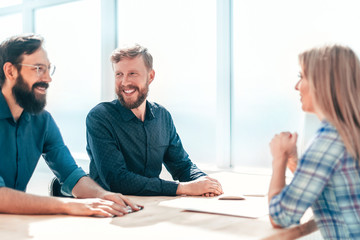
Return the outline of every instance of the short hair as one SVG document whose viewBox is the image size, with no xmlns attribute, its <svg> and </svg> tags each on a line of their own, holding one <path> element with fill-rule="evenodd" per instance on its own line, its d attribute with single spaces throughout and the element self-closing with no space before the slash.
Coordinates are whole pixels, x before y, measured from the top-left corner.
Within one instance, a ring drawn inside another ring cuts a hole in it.
<svg viewBox="0 0 360 240">
<path fill-rule="evenodd" d="M 349 153 L 358 160 L 360 156 L 360 66 L 360 62 L 354 51 L 348 47 L 339 45 L 328 45 L 323 47 L 311 49 L 300 54 L 299 59 L 300 64 L 306 78 L 308 79 L 312 93 L 318 106 L 328 121 L 333 124 L 338 131 Z"/>
<path fill-rule="evenodd" d="M 153 59 L 151 55 L 148 51 L 148 49 L 138 44 L 135 44 L 134 46 L 123 48 L 118 48 L 113 51 L 111 57 L 111 62 L 113 63 L 117 63 L 124 59 L 133 59 L 141 55 L 144 62 L 144 63 L 148 70 L 152 70 L 153 68 Z"/>
<path fill-rule="evenodd" d="M 17 65 L 22 62 L 24 54 L 29 55 L 33 53 L 39 49 L 42 45 L 44 40 L 41 36 L 33 34 L 27 34 L 25 35 L 19 35 L 13 36 L 7 39 L 0 44 L 0 86 L 1 88 L 5 81 L 5 75 L 3 67 L 6 62 L 10 62 L 11 64 L 16 65 L 17 69 L 20 70 L 22 65 Z"/>
</svg>

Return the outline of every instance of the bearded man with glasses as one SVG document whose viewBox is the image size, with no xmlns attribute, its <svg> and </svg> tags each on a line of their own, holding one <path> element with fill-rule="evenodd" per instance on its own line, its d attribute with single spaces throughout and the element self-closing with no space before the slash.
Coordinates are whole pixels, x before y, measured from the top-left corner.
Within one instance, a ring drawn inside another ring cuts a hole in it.
<svg viewBox="0 0 360 240">
<path fill-rule="evenodd" d="M 1 43 L 0 48 L 0 153 L 0 213 L 27 214 L 62 214 L 92 216 L 103 216 L 107 217 L 120 216 L 132 211 L 136 211 L 141 208 L 134 204 L 121 194 L 106 191 L 88 177 L 82 169 L 78 167 L 63 141 L 59 130 L 50 114 L 44 108 L 46 104 L 46 91 L 56 68 L 49 61 L 46 52 L 43 47 L 43 38 L 36 35 L 22 35 L 12 37 Z M 38 196 L 25 193 L 26 187 L 32 175 L 41 155 L 62 184 L 61 191 L 65 194 L 76 198 L 63 198 Z M 77 198 L 90 198 L 92 199 L 75 199 Z"/>
</svg>

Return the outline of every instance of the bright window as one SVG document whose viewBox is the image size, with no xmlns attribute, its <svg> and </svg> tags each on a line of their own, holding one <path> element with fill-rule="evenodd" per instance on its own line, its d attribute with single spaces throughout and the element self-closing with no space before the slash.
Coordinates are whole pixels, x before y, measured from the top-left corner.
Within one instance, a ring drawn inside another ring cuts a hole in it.
<svg viewBox="0 0 360 240">
<path fill-rule="evenodd" d="M 299 146 L 303 146 L 311 136 L 317 124 L 316 119 L 302 113 L 298 94 L 294 89 L 299 69 L 297 56 L 302 50 L 327 43 L 339 43 L 348 45 L 360 54 L 360 35 L 357 30 L 360 19 L 358 12 L 360 4 L 357 0 L 298 1 L 276 0 L 233 0 L 233 19 L 232 26 L 233 72 L 231 114 L 231 157 L 233 166 L 271 167 L 271 158 L 268 144 L 274 134 L 286 130 L 300 132 Z M 172 115 L 179 134 L 185 148 L 194 162 L 216 164 L 216 142 L 217 112 L 216 105 L 220 102 L 216 92 L 216 84 L 226 83 L 227 79 L 217 79 L 217 6 L 219 0 L 117 0 L 117 37 L 118 47 L 136 42 L 146 46 L 154 57 L 155 80 L 150 87 L 149 100 L 157 102 L 166 107 Z M 102 59 L 104 55 L 110 56 L 111 52 L 101 53 L 102 46 L 111 46 L 101 30 L 101 22 L 107 22 L 106 13 L 101 17 L 101 0 L 70 1 L 66 0 L 58 0 L 51 6 L 52 2 L 44 0 L 33 0 L 16 1 L 0 0 L 0 9 L 4 10 L 0 16 L 0 39 L 24 32 L 32 32 L 35 25 L 35 31 L 45 37 L 45 44 L 50 60 L 58 67 L 49 88 L 47 109 L 53 115 L 60 128 L 66 143 L 76 158 L 86 158 L 85 118 L 89 110 L 103 99 L 115 96 L 101 96 L 103 83 L 113 79 L 102 78 Z"/>
<path fill-rule="evenodd" d="M 233 120 L 233 136 L 232 155 L 235 166 L 271 166 L 271 159 L 269 147 L 269 143 L 274 134 L 285 130 L 301 132 L 303 138 L 309 138 L 308 130 L 313 130 L 317 120 L 313 117 L 309 123 L 310 118 L 306 117 L 306 127 L 303 131 L 304 115 L 301 110 L 299 94 L 293 89 L 298 79 L 297 75 L 299 71 L 297 55 L 302 51 L 311 47 L 322 45 L 326 43 L 338 43 L 348 45 L 359 53 L 360 47 L 360 35 L 357 30 L 357 24 L 360 20 L 358 12 L 360 4 L 357 0 L 337 1 L 313 1 L 309 0 L 297 1 L 276 0 L 272 1 L 256 1 L 234 0 L 234 22 L 233 26 L 234 38 L 234 57 Z M 297 142 L 301 145 L 305 143 L 307 139 L 301 139 Z"/>
<path fill-rule="evenodd" d="M 101 49 L 100 40 L 101 35 L 100 30 L 100 0 L 92 1 L 81 1 L 40 9 L 35 12 L 36 22 L 36 32 L 45 37 L 45 47 L 48 53 L 50 61 L 54 63 L 57 68 L 48 92 L 48 101 L 47 108 L 54 118 L 60 128 L 63 137 L 70 150 L 73 154 L 75 158 L 87 158 L 85 148 L 86 144 L 85 119 L 90 109 L 100 102 L 101 84 L 100 69 L 101 71 L 100 53 Z"/>
<path fill-rule="evenodd" d="M 118 0 L 118 45 L 122 46 L 134 43 L 138 43 L 148 48 L 154 59 L 155 80 L 150 86 L 149 100 L 154 101 L 166 107 L 172 115 L 179 135 L 186 150 L 194 162 L 215 163 L 216 149 L 216 40 L 216 0 L 171 0 L 156 0 L 152 1 L 144 0 Z"/>
<path fill-rule="evenodd" d="M 11 6 L 15 5 L 22 4 L 22 0 L 1 0 L 0 3 L 0 8 L 5 7 Z"/>
<path fill-rule="evenodd" d="M 10 14 L 12 15 L 8 15 L 0 16 L 0 24 L 1 28 L 0 33 L 0 42 L 13 35 L 14 35 L 18 34 L 22 32 L 22 15 L 20 14 Z"/>
</svg>

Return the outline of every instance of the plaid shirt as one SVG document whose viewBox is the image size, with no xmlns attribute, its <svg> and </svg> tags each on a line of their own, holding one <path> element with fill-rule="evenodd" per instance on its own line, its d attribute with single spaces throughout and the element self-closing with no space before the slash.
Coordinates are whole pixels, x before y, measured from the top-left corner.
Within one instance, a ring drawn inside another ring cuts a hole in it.
<svg viewBox="0 0 360 240">
<path fill-rule="evenodd" d="M 291 183 L 282 190 L 282 192 L 272 198 L 270 202 L 269 213 L 276 224 L 286 227 L 298 222 L 308 208 L 311 207 L 314 213 L 314 217 L 324 239 L 360 239 L 360 173 L 359 162 L 353 159 L 346 150 L 343 142 L 337 131 L 330 123 L 323 121 L 313 141 L 300 160 Z"/>
</svg>

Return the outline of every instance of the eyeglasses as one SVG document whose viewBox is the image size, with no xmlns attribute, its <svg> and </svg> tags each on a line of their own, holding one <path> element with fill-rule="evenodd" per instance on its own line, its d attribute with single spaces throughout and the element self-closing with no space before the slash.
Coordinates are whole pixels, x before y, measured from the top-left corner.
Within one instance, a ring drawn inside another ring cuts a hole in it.
<svg viewBox="0 0 360 240">
<path fill-rule="evenodd" d="M 55 65 L 49 64 L 51 65 L 47 66 L 44 64 L 31 65 L 29 64 L 23 64 L 19 63 L 18 65 L 30 67 L 36 68 L 37 73 L 38 77 L 44 76 L 43 75 L 47 72 L 45 71 L 49 71 L 49 75 L 52 76 L 53 76 L 54 73 L 56 68 Z"/>
</svg>

